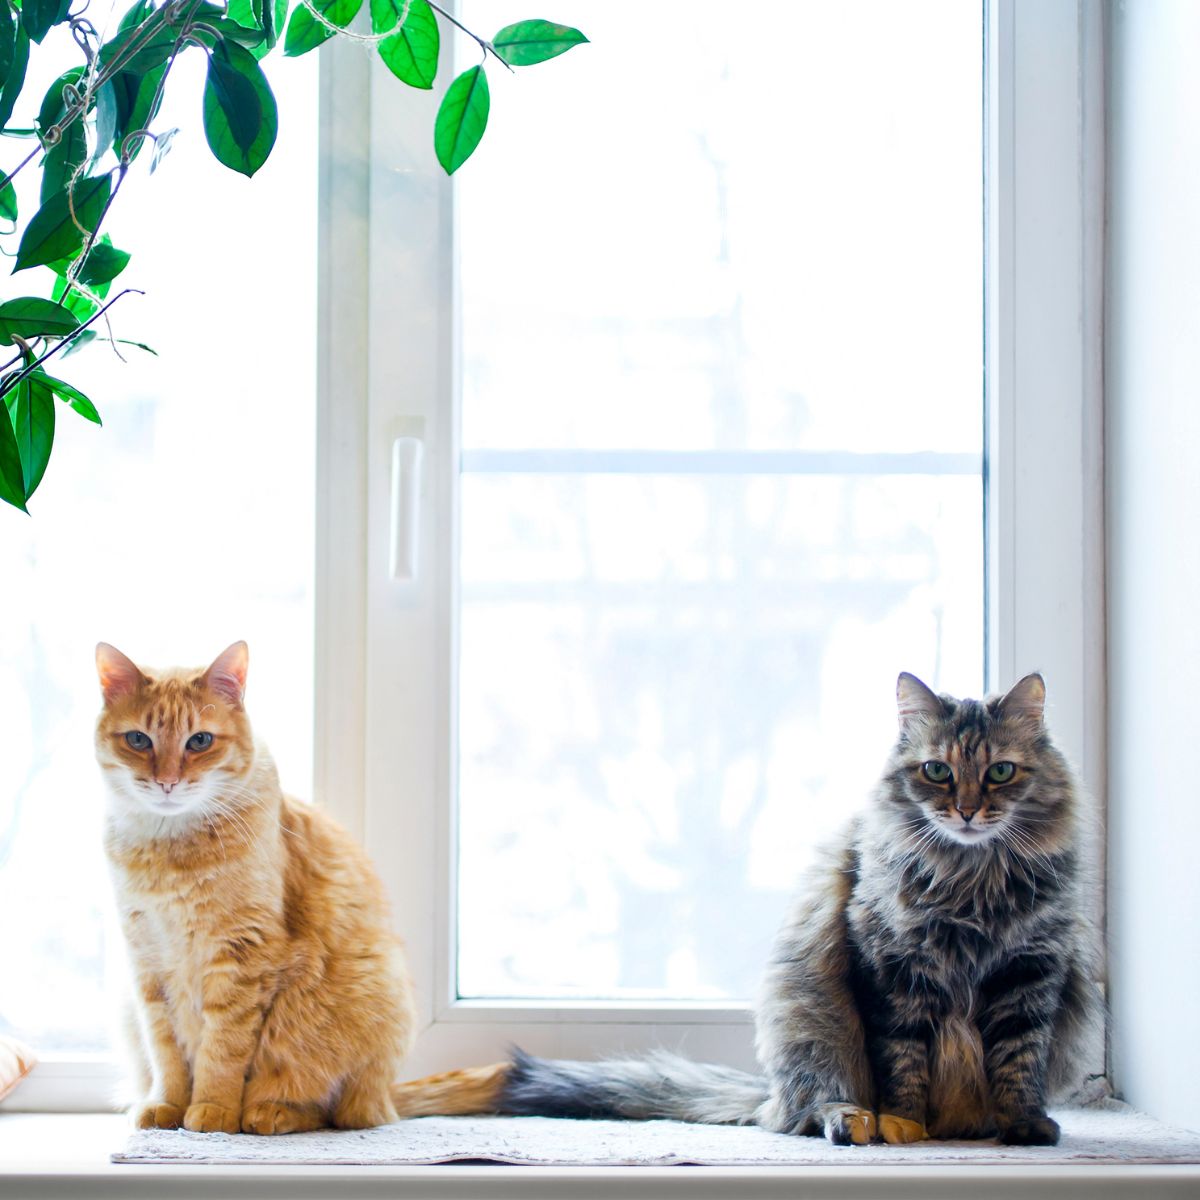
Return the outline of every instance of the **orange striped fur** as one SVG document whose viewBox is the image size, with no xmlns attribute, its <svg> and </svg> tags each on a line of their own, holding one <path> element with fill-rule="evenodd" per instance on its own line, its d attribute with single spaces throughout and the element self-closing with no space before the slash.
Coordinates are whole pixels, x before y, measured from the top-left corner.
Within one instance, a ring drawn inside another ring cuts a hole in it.
<svg viewBox="0 0 1200 1200">
<path fill-rule="evenodd" d="M 485 1111 L 489 1106 L 498 1067 L 482 1068 L 403 1085 L 394 1082 L 415 1034 L 410 977 L 399 939 L 391 932 L 383 888 L 360 847 L 325 813 L 283 795 L 269 752 L 255 740 L 242 703 L 249 654 L 244 642 L 229 647 L 207 670 L 143 669 L 103 642 L 96 658 L 105 703 L 95 733 L 97 754 L 109 795 L 104 836 L 132 970 L 136 1057 L 144 1091 L 132 1114 L 137 1126 L 270 1134 L 331 1126 L 368 1128 L 417 1113 Z"/>
</svg>

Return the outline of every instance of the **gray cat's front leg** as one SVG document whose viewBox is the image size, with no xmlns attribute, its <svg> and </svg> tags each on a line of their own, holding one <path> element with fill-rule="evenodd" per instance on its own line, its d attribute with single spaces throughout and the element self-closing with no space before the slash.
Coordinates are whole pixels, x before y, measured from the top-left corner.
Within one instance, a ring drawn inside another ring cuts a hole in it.
<svg viewBox="0 0 1200 1200">
<path fill-rule="evenodd" d="M 1061 962 L 1050 954 L 1027 954 L 1015 956 L 990 976 L 980 991 L 984 1006 L 979 1018 L 987 1075 L 1002 1143 L 1024 1145 L 1053 1145 L 1059 1141 L 1059 1125 L 1045 1113 L 1046 1076 L 1054 1025 L 1061 999 L 1065 970 Z"/>
</svg>

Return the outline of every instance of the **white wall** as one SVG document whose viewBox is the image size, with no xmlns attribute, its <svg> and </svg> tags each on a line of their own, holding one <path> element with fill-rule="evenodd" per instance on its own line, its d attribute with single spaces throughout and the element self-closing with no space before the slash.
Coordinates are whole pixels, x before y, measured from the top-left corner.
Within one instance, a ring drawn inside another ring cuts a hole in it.
<svg viewBox="0 0 1200 1200">
<path fill-rule="evenodd" d="M 1184 1126 L 1200 1127 L 1200 856 L 1197 799 L 1200 788 L 1200 73 L 1200 5 L 1193 0 L 1115 0 L 1110 11 L 1109 253 L 1106 391 L 1109 556 L 1110 910 L 1114 1077 L 1119 1092 L 1139 1107 Z"/>
</svg>

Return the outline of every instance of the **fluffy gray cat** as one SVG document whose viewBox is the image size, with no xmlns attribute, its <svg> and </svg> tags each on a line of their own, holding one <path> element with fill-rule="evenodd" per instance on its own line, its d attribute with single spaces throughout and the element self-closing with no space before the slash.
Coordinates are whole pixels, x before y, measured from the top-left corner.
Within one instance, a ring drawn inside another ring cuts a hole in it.
<svg viewBox="0 0 1200 1200">
<path fill-rule="evenodd" d="M 1040 674 L 1027 675 L 1006 694 L 979 701 L 936 694 L 907 672 L 897 680 L 899 735 L 868 809 L 851 823 L 837 847 L 811 872 L 774 946 L 756 1019 L 760 1076 L 659 1054 L 643 1060 L 582 1063 L 545 1061 L 515 1051 L 498 1107 L 509 1113 L 568 1117 L 669 1118 L 708 1123 L 756 1124 L 778 1132 L 825 1136 L 837 1144 L 908 1143 L 927 1137 L 989 1137 L 1013 1144 L 1054 1144 L 1060 1130 L 1046 1112 L 1047 1100 L 1073 1091 L 1084 1075 L 1082 1047 L 1100 1014 L 1092 960 L 1093 932 L 1082 915 L 1075 777 L 1044 726 L 1045 687 Z"/>
</svg>

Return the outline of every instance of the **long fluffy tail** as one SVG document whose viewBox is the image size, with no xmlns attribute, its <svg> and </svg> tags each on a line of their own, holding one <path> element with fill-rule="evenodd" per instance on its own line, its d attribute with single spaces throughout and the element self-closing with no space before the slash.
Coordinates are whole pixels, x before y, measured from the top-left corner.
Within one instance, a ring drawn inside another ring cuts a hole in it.
<svg viewBox="0 0 1200 1200">
<path fill-rule="evenodd" d="M 726 1066 L 694 1063 L 668 1053 L 656 1053 L 644 1059 L 580 1062 L 541 1060 L 515 1048 L 497 1101 L 497 1110 L 508 1114 L 574 1118 L 673 1119 L 696 1123 L 749 1124 L 769 1093 L 764 1079 Z"/>
<path fill-rule="evenodd" d="M 509 1069 L 509 1063 L 498 1063 L 485 1066 L 462 1069 L 393 1085 L 391 1098 L 400 1118 L 434 1115 L 463 1115 L 498 1112 L 501 1107 L 500 1099 Z"/>
</svg>

